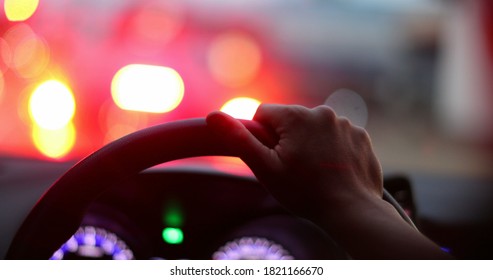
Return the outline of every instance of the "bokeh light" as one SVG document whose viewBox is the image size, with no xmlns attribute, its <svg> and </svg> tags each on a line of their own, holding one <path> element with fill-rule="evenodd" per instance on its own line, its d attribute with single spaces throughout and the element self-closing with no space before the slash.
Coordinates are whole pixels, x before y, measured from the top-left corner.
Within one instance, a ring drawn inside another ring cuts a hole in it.
<svg viewBox="0 0 493 280">
<path fill-rule="evenodd" d="M 0 72 L 0 105 L 2 102 L 3 97 L 4 83 L 5 85 L 4 78 L 2 72 Z"/>
<path fill-rule="evenodd" d="M 36 36 L 33 36 L 24 40 L 14 49 L 13 60 L 13 66 L 19 75 L 25 78 L 31 78 L 36 76 L 40 74 L 45 70 L 49 63 L 50 55 L 48 47 L 42 39 Z"/>
<path fill-rule="evenodd" d="M 175 202 L 170 202 L 167 206 L 163 214 L 163 221 L 165 225 L 177 228 L 182 226 L 184 222 L 184 217 L 183 212 L 179 204 Z"/>
<path fill-rule="evenodd" d="M 347 89 L 339 89 L 330 95 L 326 100 L 324 104 L 330 107 L 335 111 L 337 115 L 341 117 L 345 117 L 350 120 L 353 125 L 359 126 L 364 128 L 366 126 L 368 119 L 368 110 L 367 105 L 364 99 L 357 93 L 351 90 Z"/>
<path fill-rule="evenodd" d="M 4 0 L 4 8 L 6 16 L 9 21 L 23 21 L 29 19 L 33 15 L 37 8 L 39 4 L 39 0 Z"/>
<path fill-rule="evenodd" d="M 182 29 L 184 22 L 184 18 L 183 9 L 179 3 L 175 1 L 166 1 L 158 3 L 153 3 L 150 5 L 145 6 L 132 18 L 131 27 L 129 31 L 133 33 L 131 35 L 134 44 L 144 43 L 145 44 L 151 44 L 155 46 L 162 46 L 172 40 Z"/>
<path fill-rule="evenodd" d="M 11 65 L 13 57 L 14 50 L 24 41 L 28 39 L 36 36 L 33 30 L 28 24 L 24 23 L 18 23 L 9 28 L 5 33 L 3 37 L 6 44 L 5 48 L 2 45 L 2 58 L 7 65 Z"/>
<path fill-rule="evenodd" d="M 166 227 L 168 228 L 164 228 L 162 232 L 162 237 L 165 242 L 169 244 L 180 244 L 182 243 L 184 239 L 184 235 L 182 230 L 180 228 Z"/>
<path fill-rule="evenodd" d="M 219 82 L 227 86 L 237 87 L 245 85 L 252 81 L 258 73 L 261 65 L 262 58 L 260 48 L 257 42 L 251 37 L 238 32 L 230 32 L 219 35 L 211 44 L 208 53 L 208 66 L 214 78 Z"/>
<path fill-rule="evenodd" d="M 5 73 L 8 69 L 10 66 L 12 57 L 12 53 L 9 45 L 5 39 L 0 37 L 0 71 L 1 73 Z"/>
<path fill-rule="evenodd" d="M 251 120 L 255 114 L 257 109 L 261 102 L 255 99 L 247 97 L 239 97 L 230 100 L 223 105 L 220 110 L 221 111 L 235 118 L 240 119 Z"/>
<path fill-rule="evenodd" d="M 24 78 L 32 78 L 42 73 L 48 65 L 50 60 L 50 50 L 44 39 L 34 33 L 30 26 L 24 23 L 22 23 L 14 26 L 6 32 L 4 37 L 7 44 L 5 48 L 0 45 L 2 53 L 1 54 L 5 65 L 14 69 L 18 75 Z"/>
<path fill-rule="evenodd" d="M 75 102 L 73 94 L 69 87 L 57 80 L 48 80 L 37 87 L 33 92 L 29 100 L 29 112 L 32 119 L 36 125 L 42 128 L 50 130 L 56 130 L 64 127 L 69 123 L 70 123 L 75 113 Z"/>
<path fill-rule="evenodd" d="M 46 156 L 51 158 L 58 159 L 63 157 L 69 152 L 70 152 L 74 145 L 76 137 L 76 132 L 74 127 L 72 123 L 68 123 L 68 124 L 58 129 L 47 129 L 34 125 L 32 129 L 32 136 L 34 143 L 36 147 L 40 152 Z"/>
<path fill-rule="evenodd" d="M 99 108 L 98 118 L 99 126 L 104 135 L 103 140 L 104 144 L 108 143 L 141 129 L 148 127 L 150 119 L 152 119 L 153 115 L 141 112 L 124 110 L 123 112 L 112 100 L 106 100 Z M 155 115 L 153 116 L 159 119 L 160 115 Z"/>
<path fill-rule="evenodd" d="M 182 79 L 178 72 L 171 68 L 160 66 L 137 64 L 131 64 L 120 69 L 113 77 L 111 88 L 112 97 L 117 106 L 125 110 L 137 111 L 155 113 L 163 113 L 168 112 L 176 108 L 182 101 L 184 94 L 184 84 Z"/>
<path fill-rule="evenodd" d="M 124 136 L 134 132 L 138 130 L 136 127 L 128 124 L 115 124 L 111 126 L 105 131 L 103 142 L 106 144 L 118 139 Z"/>
</svg>

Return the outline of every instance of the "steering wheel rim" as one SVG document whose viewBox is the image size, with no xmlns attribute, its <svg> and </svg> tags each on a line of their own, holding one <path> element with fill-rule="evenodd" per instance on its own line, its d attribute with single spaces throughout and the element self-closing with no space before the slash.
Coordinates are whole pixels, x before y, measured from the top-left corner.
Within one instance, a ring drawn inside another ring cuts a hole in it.
<svg viewBox="0 0 493 280">
<path fill-rule="evenodd" d="M 204 118 L 198 118 L 171 122 L 151 127 L 132 133 L 106 145 L 79 162 L 70 169 L 49 188 L 37 202 L 15 235 L 6 255 L 6 259 L 47 259 L 76 231 L 82 220 L 84 213 L 92 201 L 117 182 L 158 164 L 179 159 L 201 156 L 236 156 L 226 149 L 218 140 L 218 136 L 209 129 Z M 262 142 L 272 148 L 277 142 L 274 136 L 259 123 L 252 121 L 242 121 L 247 128 Z"/>
<path fill-rule="evenodd" d="M 155 165 L 169 161 L 198 156 L 237 156 L 220 144 L 219 136 L 209 129 L 204 118 L 198 118 L 171 122 L 143 129 L 128 135 L 108 144 L 77 163 L 52 185 L 37 202 L 18 230 L 11 243 L 6 255 L 6 259 L 47 259 L 77 230 L 90 203 L 116 183 Z M 241 120 L 248 130 L 258 138 L 265 145 L 272 148 L 277 144 L 278 140 L 277 136 L 258 122 L 253 121 Z M 393 205 L 404 220 L 417 230 L 411 219 L 389 193 L 384 188 L 384 199 Z"/>
</svg>

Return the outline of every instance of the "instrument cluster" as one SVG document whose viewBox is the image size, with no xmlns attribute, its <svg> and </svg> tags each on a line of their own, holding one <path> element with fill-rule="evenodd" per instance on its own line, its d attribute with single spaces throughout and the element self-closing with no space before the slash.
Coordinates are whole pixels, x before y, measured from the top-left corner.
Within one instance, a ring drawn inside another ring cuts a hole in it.
<svg viewBox="0 0 493 280">
<path fill-rule="evenodd" d="M 323 259 L 344 258 L 345 254 L 324 232 L 310 222 L 288 213 L 266 192 L 254 178 L 237 176 L 216 172 L 201 172 L 154 170 L 144 172 L 116 186 L 95 201 L 88 210 L 79 228 L 53 255 L 51 259 L 115 259 L 119 260 L 136 259 L 219 259 L 223 260 L 254 259 L 280 260 L 285 259 Z"/>
</svg>

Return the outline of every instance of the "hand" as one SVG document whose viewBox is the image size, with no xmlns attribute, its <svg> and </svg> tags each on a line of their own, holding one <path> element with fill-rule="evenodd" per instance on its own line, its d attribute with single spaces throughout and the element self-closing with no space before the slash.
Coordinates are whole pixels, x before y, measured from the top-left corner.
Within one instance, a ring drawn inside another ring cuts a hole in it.
<svg viewBox="0 0 493 280">
<path fill-rule="evenodd" d="M 383 185 L 381 167 L 373 151 L 370 138 L 364 129 L 353 126 L 346 118 L 339 118 L 328 106 L 321 106 L 311 109 L 300 106 L 261 105 L 253 118 L 276 133 L 279 139 L 277 145 L 272 149 L 264 145 L 237 120 L 221 112 L 214 112 L 208 115 L 207 124 L 214 131 L 219 134 L 225 146 L 245 161 L 260 181 L 283 206 L 295 213 L 313 221 L 330 234 L 353 258 L 364 259 L 440 259 L 451 258 L 434 243 L 406 223 L 392 206 L 382 199 Z"/>
<path fill-rule="evenodd" d="M 300 106 L 268 105 L 260 105 L 254 119 L 275 132 L 280 140 L 272 150 L 261 143 L 238 121 L 223 113 L 217 112 L 211 113 L 207 118 L 208 125 L 220 134 L 224 144 L 243 159 L 257 177 L 280 203 L 293 212 L 315 220 L 322 214 L 333 208 L 338 208 L 343 204 L 352 203 L 354 199 L 381 198 L 383 190 L 382 185 L 382 174 L 379 162 L 373 152 L 369 136 L 364 129 L 353 126 L 346 118 L 339 118 L 328 106 L 321 106 L 311 109 Z"/>
</svg>

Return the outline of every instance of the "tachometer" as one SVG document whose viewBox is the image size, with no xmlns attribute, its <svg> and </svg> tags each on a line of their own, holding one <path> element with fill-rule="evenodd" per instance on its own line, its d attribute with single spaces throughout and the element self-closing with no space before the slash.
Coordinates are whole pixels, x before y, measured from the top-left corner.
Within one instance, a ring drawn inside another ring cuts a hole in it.
<svg viewBox="0 0 493 280">
<path fill-rule="evenodd" d="M 83 226 L 78 229 L 75 234 L 54 253 L 50 259 L 54 260 L 69 259 L 106 259 L 125 260 L 134 259 L 134 254 L 128 247 L 124 241 L 120 239 L 117 235 L 104 229 L 90 226 Z"/>
<path fill-rule="evenodd" d="M 243 237 L 227 243 L 213 254 L 212 258 L 216 260 L 284 260 L 293 259 L 290 253 L 280 245 L 268 239 L 259 237 Z"/>
</svg>

